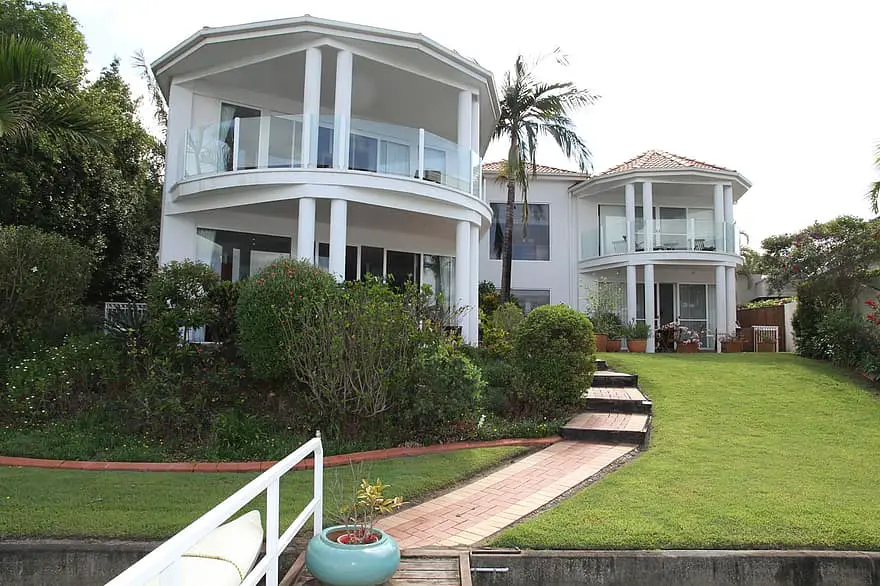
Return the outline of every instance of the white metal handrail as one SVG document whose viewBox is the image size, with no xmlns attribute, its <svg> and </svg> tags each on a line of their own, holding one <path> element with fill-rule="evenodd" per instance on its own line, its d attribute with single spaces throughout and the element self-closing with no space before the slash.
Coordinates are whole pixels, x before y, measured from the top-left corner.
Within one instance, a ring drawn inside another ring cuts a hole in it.
<svg viewBox="0 0 880 586">
<path fill-rule="evenodd" d="M 279 578 L 278 557 L 312 516 L 315 536 L 323 529 L 323 448 L 319 434 L 314 437 L 171 538 L 111 581 L 105 586 L 141 586 L 157 578 L 161 586 L 177 586 L 180 582 L 180 562 L 183 555 L 252 500 L 265 490 L 267 497 L 265 543 L 265 554 L 243 580 L 242 586 L 256 586 L 264 577 L 266 586 L 278 586 Z M 279 482 L 281 477 L 314 452 L 314 485 L 313 498 L 285 531 L 279 537 L 279 522 L 280 502 Z"/>
</svg>

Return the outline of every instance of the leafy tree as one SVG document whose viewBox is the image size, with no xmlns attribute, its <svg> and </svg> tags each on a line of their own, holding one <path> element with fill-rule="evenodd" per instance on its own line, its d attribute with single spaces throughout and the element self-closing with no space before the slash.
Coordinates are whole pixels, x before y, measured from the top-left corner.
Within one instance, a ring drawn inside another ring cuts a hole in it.
<svg viewBox="0 0 880 586">
<path fill-rule="evenodd" d="M 880 181 L 877 181 L 872 184 L 868 194 L 869 199 L 871 203 L 872 210 L 874 214 L 880 213 L 880 208 L 878 208 L 878 198 L 880 198 Z M 875 159 L 874 163 L 877 170 L 880 171 L 880 143 L 878 143 L 875 152 Z"/>
<path fill-rule="evenodd" d="M 524 204 L 523 208 L 524 224 L 527 223 L 529 177 L 535 175 L 537 146 L 539 137 L 550 136 L 567 157 L 576 159 L 581 169 L 587 171 L 590 166 L 591 153 L 577 133 L 571 115 L 575 110 L 595 102 L 599 97 L 588 90 L 578 89 L 573 82 L 543 82 L 536 78 L 534 70 L 540 62 L 527 63 L 523 55 L 518 55 L 513 70 L 506 73 L 501 90 L 501 113 L 492 138 L 509 140 L 508 156 L 502 174 L 506 179 L 508 195 L 502 253 L 502 272 L 500 294 L 502 304 L 510 299 L 513 219 L 517 185 L 521 188 Z M 567 65 L 567 60 L 557 48 L 551 55 L 558 64 Z"/>
<path fill-rule="evenodd" d="M 863 287 L 873 287 L 872 283 L 880 273 L 880 219 L 867 221 L 853 216 L 843 216 L 825 223 L 816 223 L 800 232 L 769 237 L 761 243 L 766 252 L 761 261 L 761 266 L 767 276 L 770 286 L 776 291 L 788 286 L 796 286 L 799 290 L 807 285 L 813 291 L 821 291 L 833 295 L 843 303 L 848 303 L 855 299 Z"/>
<path fill-rule="evenodd" d="M 85 39 L 78 27 L 78 22 L 69 14 L 65 5 L 52 2 L 43 3 L 32 0 L 0 0 L 0 30 L 6 35 L 16 35 L 22 38 L 38 40 L 52 56 L 58 75 L 74 84 L 78 84 L 82 79 L 85 69 L 85 58 L 87 47 Z"/>
</svg>

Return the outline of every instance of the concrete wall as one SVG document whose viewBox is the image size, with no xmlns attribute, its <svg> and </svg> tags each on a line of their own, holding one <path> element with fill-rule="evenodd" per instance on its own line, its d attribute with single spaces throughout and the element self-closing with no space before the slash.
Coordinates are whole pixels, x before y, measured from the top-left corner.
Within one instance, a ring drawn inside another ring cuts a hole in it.
<svg viewBox="0 0 880 586">
<path fill-rule="evenodd" d="M 512 586 L 543 584 L 562 586 L 589 584 L 599 586 L 877 586 L 880 582 L 880 553 L 809 551 L 619 551 L 534 552 L 526 551 L 520 554 L 506 555 L 473 555 L 471 568 L 508 568 L 504 573 L 473 572 L 475 586 L 499 585 Z"/>
</svg>

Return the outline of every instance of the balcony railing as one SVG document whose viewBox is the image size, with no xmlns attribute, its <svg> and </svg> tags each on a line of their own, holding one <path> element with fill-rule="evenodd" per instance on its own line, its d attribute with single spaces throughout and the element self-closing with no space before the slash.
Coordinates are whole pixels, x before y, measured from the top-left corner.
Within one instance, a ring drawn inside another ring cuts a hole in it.
<svg viewBox="0 0 880 586">
<path fill-rule="evenodd" d="M 312 116 L 287 115 L 247 118 L 235 118 L 227 122 L 189 129 L 184 137 L 182 173 L 181 179 L 253 169 L 317 169 L 334 167 L 334 134 L 339 121 L 332 116 Z M 421 129 L 360 119 L 349 119 L 348 158 L 343 168 L 392 176 L 414 178 L 437 183 L 482 199 L 481 161 L 476 153 L 449 140 Z M 310 125 L 308 136 L 313 144 L 308 153 L 303 150 L 303 125 Z"/>
<path fill-rule="evenodd" d="M 692 219 L 682 220 L 662 220 L 656 219 L 653 234 L 646 235 L 644 225 L 640 222 L 628 231 L 626 222 L 609 222 L 598 229 L 583 231 L 581 235 L 581 260 L 633 252 L 656 251 L 674 251 L 739 253 L 736 224 L 728 222 L 716 223 Z M 632 235 L 632 242 L 628 242 L 627 231 Z"/>
</svg>

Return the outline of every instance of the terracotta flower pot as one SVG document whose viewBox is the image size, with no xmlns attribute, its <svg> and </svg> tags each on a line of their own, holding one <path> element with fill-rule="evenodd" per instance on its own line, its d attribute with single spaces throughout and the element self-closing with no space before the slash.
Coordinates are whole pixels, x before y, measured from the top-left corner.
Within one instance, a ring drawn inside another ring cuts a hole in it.
<svg viewBox="0 0 880 586">
<path fill-rule="evenodd" d="M 776 351 L 776 344 L 769 342 L 757 342 L 755 350 L 757 352 L 771 352 L 771 353 Z"/>
<path fill-rule="evenodd" d="M 608 335 L 604 334 L 597 333 L 594 335 L 595 339 L 596 351 L 599 352 L 607 352 Z"/>
<path fill-rule="evenodd" d="M 692 343 L 676 343 L 676 353 L 697 353 L 699 348 L 697 343 L 690 342 Z"/>
<path fill-rule="evenodd" d="M 607 341 L 606 348 L 607 352 L 620 352 L 621 348 L 621 340 L 617 339 L 617 340 L 608 339 Z"/>
<path fill-rule="evenodd" d="M 646 352 L 647 339 L 627 339 L 627 347 L 629 352 L 640 353 Z"/>
<path fill-rule="evenodd" d="M 721 347 L 723 353 L 741 353 L 743 349 L 743 345 L 742 341 L 736 340 L 738 341 L 722 342 Z"/>
</svg>

